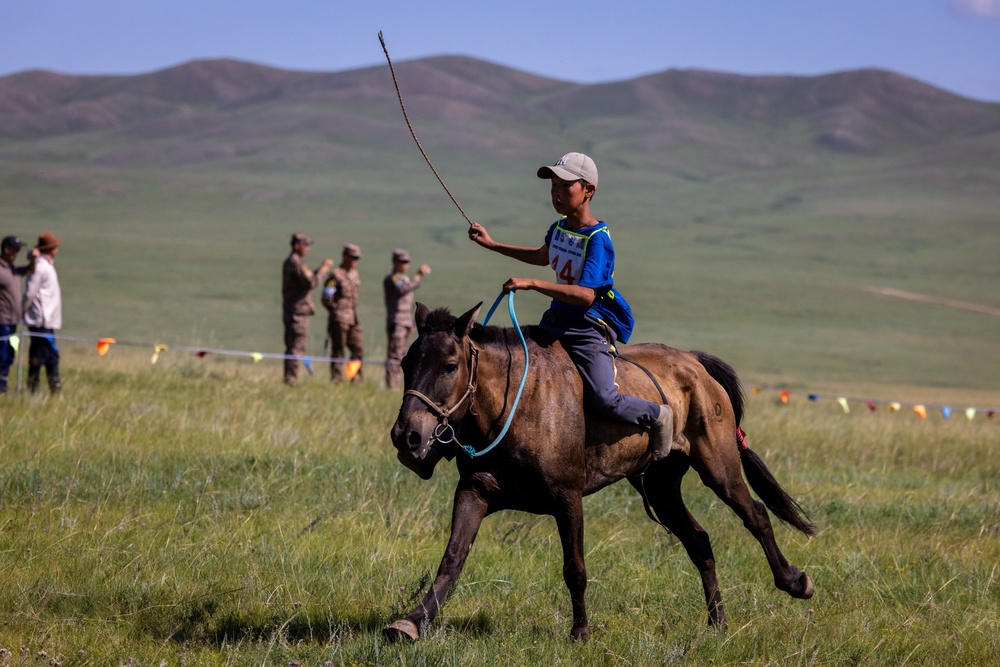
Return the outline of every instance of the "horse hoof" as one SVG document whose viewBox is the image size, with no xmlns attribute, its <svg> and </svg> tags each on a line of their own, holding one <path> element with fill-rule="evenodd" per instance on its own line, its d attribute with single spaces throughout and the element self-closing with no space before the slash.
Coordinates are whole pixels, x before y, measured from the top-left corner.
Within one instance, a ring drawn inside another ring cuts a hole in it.
<svg viewBox="0 0 1000 667">
<path fill-rule="evenodd" d="M 416 624 L 409 620 L 404 618 L 395 621 L 383 629 L 383 634 L 389 641 L 398 641 L 405 638 L 415 641 L 419 639 L 419 633 Z"/>
<path fill-rule="evenodd" d="M 814 588 L 813 583 L 807 574 L 803 573 L 801 574 L 805 579 L 805 586 L 803 592 L 800 596 L 800 599 L 808 599 L 812 597 L 814 593 Z"/>
<path fill-rule="evenodd" d="M 575 628 L 571 633 L 571 640 L 575 642 L 587 642 L 590 637 L 590 631 L 589 627 L 582 627 L 580 628 Z"/>
</svg>

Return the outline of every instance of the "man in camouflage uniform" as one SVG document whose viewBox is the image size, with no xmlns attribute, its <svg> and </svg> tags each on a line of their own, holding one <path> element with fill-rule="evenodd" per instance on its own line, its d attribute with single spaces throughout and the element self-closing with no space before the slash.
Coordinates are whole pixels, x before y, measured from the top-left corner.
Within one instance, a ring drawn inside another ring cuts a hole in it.
<svg viewBox="0 0 1000 667">
<path fill-rule="evenodd" d="M 325 259 L 314 272 L 304 263 L 311 244 L 310 238 L 304 234 L 293 234 L 291 238 L 292 251 L 283 264 L 282 277 L 282 302 L 285 344 L 285 354 L 296 358 L 286 358 L 284 362 L 284 382 L 289 385 L 296 384 L 298 377 L 298 358 L 305 356 L 309 329 L 309 317 L 315 314 L 313 290 L 326 276 L 333 264 L 332 259 Z"/>
<path fill-rule="evenodd" d="M 392 256 L 393 272 L 384 278 L 384 295 L 387 314 L 387 328 L 388 344 L 386 366 L 386 383 L 389 388 L 399 388 L 402 378 L 402 371 L 400 363 L 407 349 L 408 341 L 414 327 L 414 291 L 419 287 L 421 278 L 432 271 L 426 264 L 420 266 L 415 276 L 411 278 L 407 273 L 410 263 L 409 253 L 404 249 L 395 249 Z"/>
<path fill-rule="evenodd" d="M 341 264 L 332 271 L 323 289 L 322 302 L 329 312 L 327 331 L 331 357 L 342 359 L 346 347 L 350 352 L 350 359 L 359 361 L 363 359 L 363 341 L 358 312 L 358 299 L 360 284 L 360 279 L 357 267 L 362 254 L 358 245 L 349 243 L 344 246 Z M 330 365 L 331 381 L 342 382 L 345 376 L 343 362 L 333 361 Z M 360 367 L 352 378 L 352 382 L 362 382 L 363 377 Z"/>
</svg>

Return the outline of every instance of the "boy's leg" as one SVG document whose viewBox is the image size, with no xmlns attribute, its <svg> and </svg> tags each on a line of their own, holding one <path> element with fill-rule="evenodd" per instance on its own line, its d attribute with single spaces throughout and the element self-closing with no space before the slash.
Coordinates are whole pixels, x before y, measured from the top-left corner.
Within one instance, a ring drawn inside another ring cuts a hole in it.
<svg viewBox="0 0 1000 667">
<path fill-rule="evenodd" d="M 674 437 L 672 408 L 665 404 L 661 405 L 642 398 L 620 393 L 615 382 L 614 360 L 611 351 L 615 341 L 608 334 L 593 328 L 574 327 L 565 329 L 560 338 L 581 375 L 584 386 L 584 398 L 588 406 L 600 414 L 622 421 L 639 425 L 650 430 L 651 446 L 654 460 L 659 460 L 669 455 Z"/>
</svg>

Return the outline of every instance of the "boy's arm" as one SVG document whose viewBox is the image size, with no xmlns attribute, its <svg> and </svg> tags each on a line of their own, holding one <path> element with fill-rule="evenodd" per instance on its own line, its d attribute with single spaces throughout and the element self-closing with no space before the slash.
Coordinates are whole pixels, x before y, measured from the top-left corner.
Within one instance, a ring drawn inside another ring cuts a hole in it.
<svg viewBox="0 0 1000 667">
<path fill-rule="evenodd" d="M 509 278 L 503 286 L 504 293 L 519 290 L 533 290 L 551 298 L 571 305 L 590 306 L 596 298 L 596 289 L 577 285 L 569 285 L 553 283 L 547 281 L 529 278 Z"/>
<path fill-rule="evenodd" d="M 549 262 L 548 246 L 543 245 L 537 248 L 504 244 L 494 241 L 482 225 L 473 222 L 469 229 L 469 238 L 479 245 L 490 250 L 525 263 L 538 266 L 546 266 Z"/>
</svg>

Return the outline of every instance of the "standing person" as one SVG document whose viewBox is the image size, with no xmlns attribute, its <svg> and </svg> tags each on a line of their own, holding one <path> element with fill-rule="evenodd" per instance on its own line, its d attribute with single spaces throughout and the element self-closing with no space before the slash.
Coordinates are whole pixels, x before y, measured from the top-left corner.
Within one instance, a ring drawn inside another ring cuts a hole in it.
<svg viewBox="0 0 1000 667">
<path fill-rule="evenodd" d="M 596 165 L 589 156 L 574 152 L 563 156 L 553 165 L 539 167 L 537 177 L 551 181 L 550 197 L 555 211 L 563 217 L 550 225 L 540 247 L 514 246 L 495 242 L 481 224 L 471 223 L 468 237 L 480 246 L 531 265 L 553 267 L 557 282 L 513 277 L 504 282 L 503 291 L 507 293 L 518 290 L 534 290 L 553 299 L 543 316 L 538 327 L 561 342 L 579 371 L 583 381 L 585 402 L 590 409 L 605 417 L 638 425 L 650 430 L 653 460 L 663 459 L 669 452 L 673 438 L 673 414 L 669 405 L 659 405 L 644 399 L 619 393 L 615 380 L 614 356 L 616 341 L 627 342 L 634 325 L 632 313 L 623 296 L 614 288 L 615 255 L 607 225 L 592 214 L 589 208 L 599 183 Z"/>
<path fill-rule="evenodd" d="M 345 347 L 350 350 L 352 360 L 362 361 L 363 357 L 363 342 L 358 310 L 358 298 L 360 286 L 360 279 L 357 267 L 361 256 L 360 246 L 348 242 L 343 248 L 341 264 L 332 271 L 323 289 L 322 302 L 329 312 L 327 331 L 330 344 L 330 356 L 334 358 L 344 358 Z M 332 361 L 330 365 L 331 382 L 343 382 L 345 374 L 343 362 Z M 352 378 L 352 382 L 361 382 L 363 377 L 360 365 Z"/>
<path fill-rule="evenodd" d="M 10 341 L 10 336 L 14 335 L 21 321 L 22 311 L 20 277 L 32 270 L 32 265 L 15 266 L 15 262 L 20 251 L 25 245 L 17 236 L 5 236 L 0 244 L 0 395 L 8 393 L 8 374 L 15 357 L 15 350 Z"/>
<path fill-rule="evenodd" d="M 405 354 L 409 338 L 415 325 L 414 318 L 414 291 L 420 286 L 421 278 L 432 271 L 427 264 L 421 265 L 413 278 L 407 275 L 410 264 L 410 255 L 406 249 L 395 249 L 392 255 L 393 271 L 385 277 L 383 285 L 387 317 L 386 323 L 388 340 L 386 367 L 386 383 L 389 388 L 399 388 L 402 377 L 401 360 Z"/>
<path fill-rule="evenodd" d="M 291 239 L 291 252 L 283 264 L 282 275 L 282 302 L 285 346 L 284 381 L 287 385 L 295 385 L 298 378 L 298 360 L 305 355 L 309 328 L 309 317 L 315 314 L 315 309 L 312 291 L 323 280 L 333 264 L 332 259 L 325 259 L 314 272 L 305 264 L 305 257 L 308 253 L 312 242 L 306 234 L 292 234 Z"/>
<path fill-rule="evenodd" d="M 34 270 L 27 279 L 22 307 L 25 322 L 31 334 L 27 386 L 33 395 L 39 388 L 41 367 L 45 366 L 47 379 L 51 393 L 55 394 L 61 392 L 61 382 L 59 372 L 59 351 L 54 336 L 55 330 L 61 329 L 61 292 L 54 261 L 61 243 L 51 232 L 43 232 L 38 239 Z"/>
</svg>

